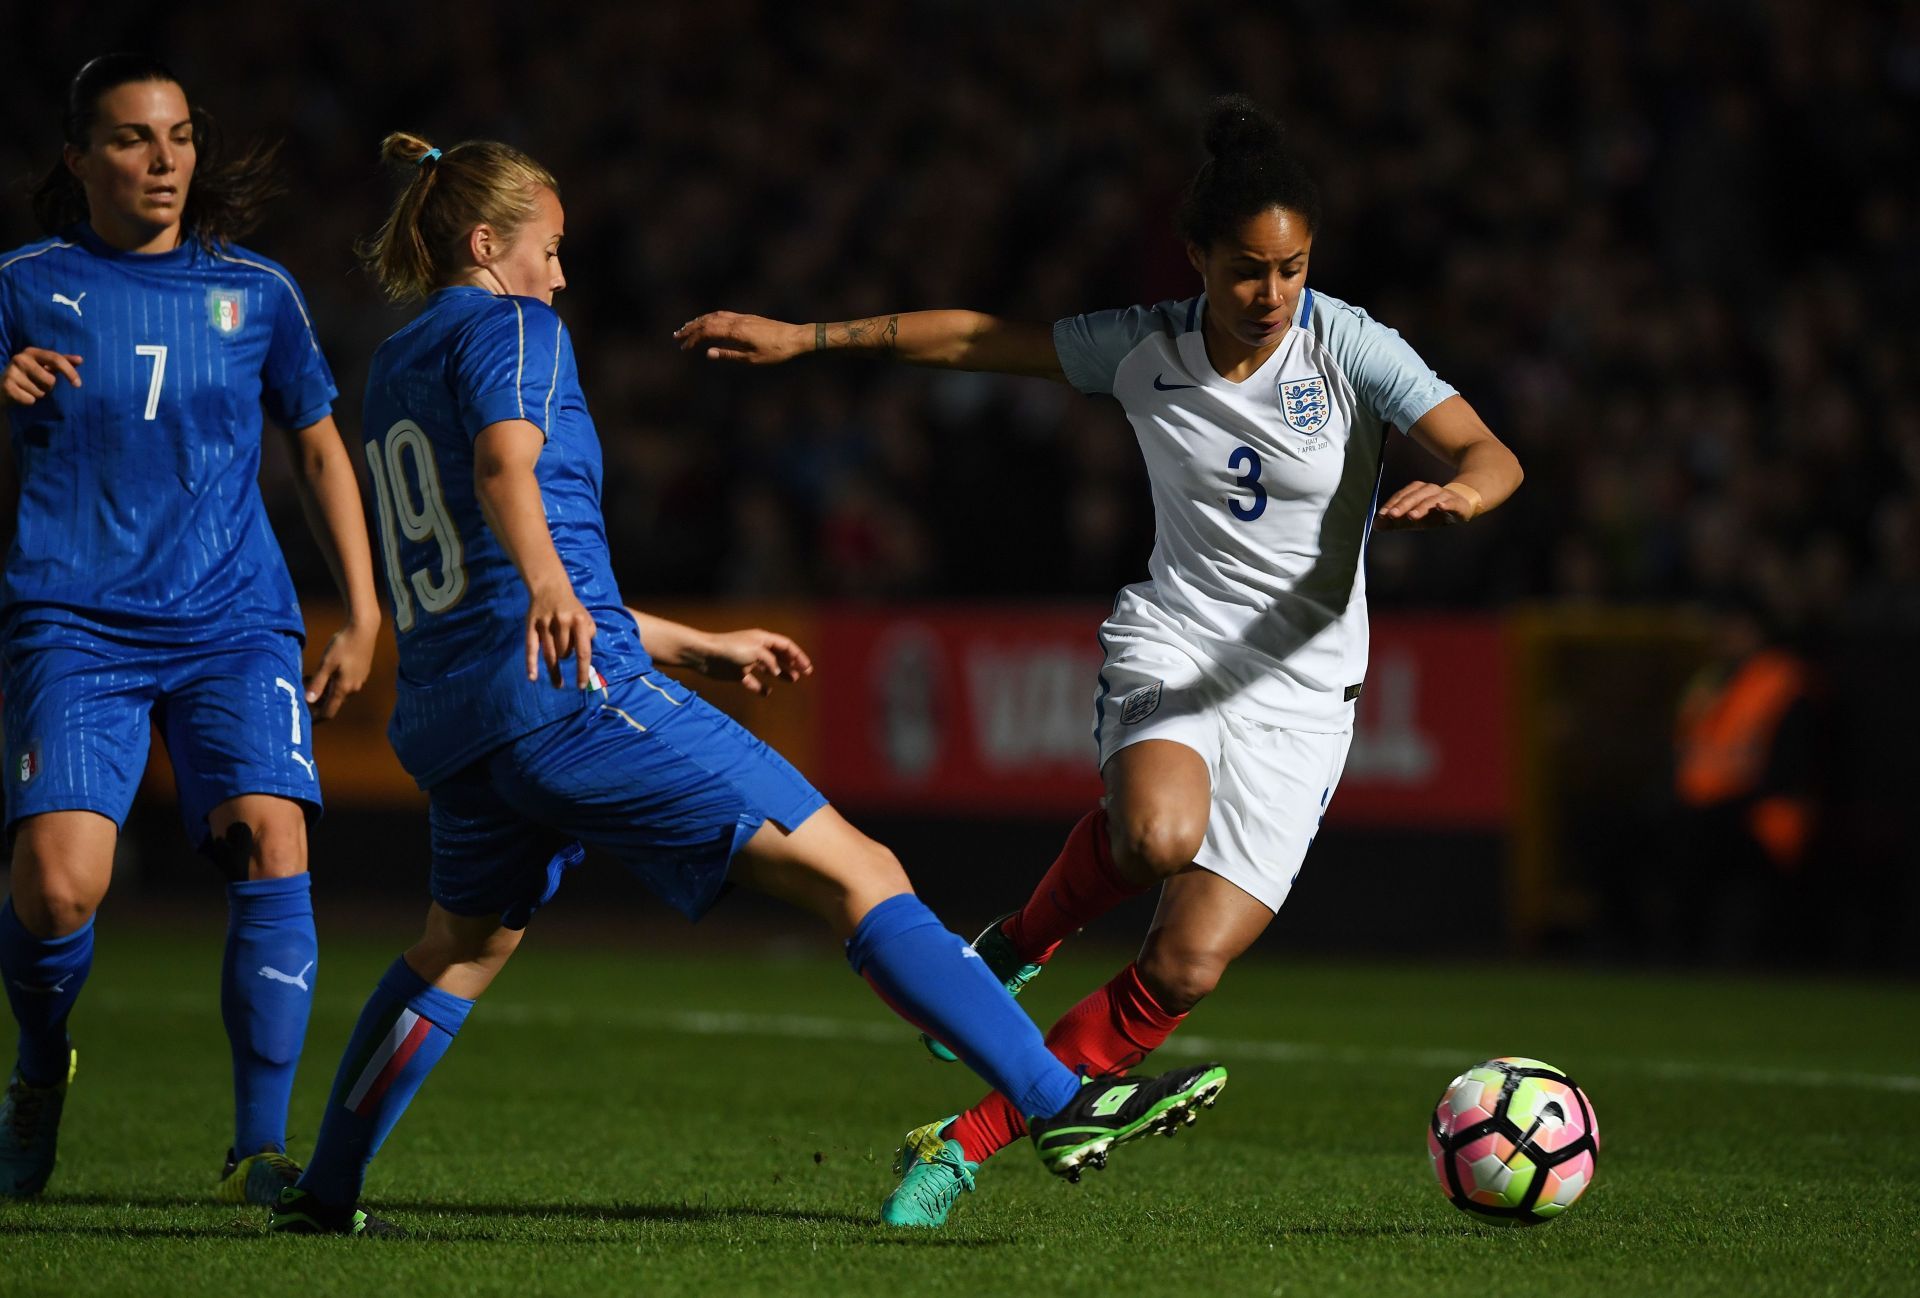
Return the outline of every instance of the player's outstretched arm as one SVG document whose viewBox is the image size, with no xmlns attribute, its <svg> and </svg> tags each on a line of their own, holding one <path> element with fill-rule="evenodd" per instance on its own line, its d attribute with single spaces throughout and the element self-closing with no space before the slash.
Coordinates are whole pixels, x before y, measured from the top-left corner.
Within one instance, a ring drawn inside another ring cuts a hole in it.
<svg viewBox="0 0 1920 1298">
<path fill-rule="evenodd" d="M 474 490 L 485 520 L 518 571 L 529 592 L 526 639 L 528 681 L 537 681 L 543 660 L 555 688 L 564 684 L 559 663 L 569 655 L 577 657 L 576 681 L 580 689 L 591 688 L 591 643 L 596 631 L 591 615 L 575 594 L 552 539 L 534 466 L 546 441 L 541 429 L 529 421 L 513 418 L 484 426 L 475 439 Z"/>
<path fill-rule="evenodd" d="M 1418 480 L 1402 487 L 1377 509 L 1374 526 L 1383 530 L 1424 529 L 1466 522 L 1501 505 L 1519 487 L 1524 475 L 1516 456 L 1491 432 L 1466 400 L 1456 395 L 1444 400 L 1416 422 L 1408 432 L 1419 445 L 1452 467 L 1453 477 L 1443 485 Z"/>
<path fill-rule="evenodd" d="M 810 658 L 798 644 L 787 636 L 757 628 L 726 632 L 706 632 L 628 607 L 627 612 L 634 619 L 647 653 L 664 666 L 689 668 L 715 679 L 736 681 L 754 695 L 769 695 L 776 680 L 798 681 L 814 671 Z"/>
<path fill-rule="evenodd" d="M 322 553 L 346 609 L 346 624 L 328 641 L 319 664 L 306 681 L 306 696 L 316 722 L 334 718 L 345 700 L 363 687 L 370 673 L 381 619 L 372 569 L 369 543 L 356 473 L 331 415 L 287 435 L 296 470 L 296 490 L 310 531 Z"/>
<path fill-rule="evenodd" d="M 775 364 L 817 351 L 867 354 L 926 366 L 1064 380 L 1050 326 L 1012 322 L 981 313 L 961 310 L 938 310 L 901 313 L 830 323 L 796 324 L 726 311 L 707 313 L 683 325 L 674 335 L 684 351 L 702 351 L 708 359 L 754 364 Z"/>
</svg>

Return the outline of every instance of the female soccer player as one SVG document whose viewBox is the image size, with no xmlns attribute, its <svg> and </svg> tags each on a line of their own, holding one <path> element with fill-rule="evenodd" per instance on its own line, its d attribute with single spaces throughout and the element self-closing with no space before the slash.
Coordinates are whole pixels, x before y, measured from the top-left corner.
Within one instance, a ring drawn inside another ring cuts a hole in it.
<svg viewBox="0 0 1920 1298">
<path fill-rule="evenodd" d="M 232 1046 L 237 1128 L 217 1198 L 266 1203 L 299 1172 L 284 1154 L 286 1108 L 309 1014 L 317 952 L 307 872 L 306 823 L 321 805 L 309 738 L 313 720 L 331 717 L 368 674 L 380 618 L 355 471 L 329 412 L 336 391 L 299 290 L 281 267 L 235 244 L 278 190 L 268 153 L 219 162 L 208 122 L 166 67 L 143 55 L 112 54 L 86 64 L 70 83 L 63 157 L 35 193 L 36 216 L 54 237 L 0 257 L 0 374 L 20 489 L 0 619 L 4 693 L 6 825 L 14 845 L 10 900 L 0 910 L 0 971 L 20 1031 L 18 1059 L 0 1107 L 0 1196 L 37 1194 L 52 1173 L 60 1114 L 76 1061 L 65 1026 L 91 966 L 94 915 L 108 888 L 116 839 L 146 762 L 150 719 L 161 730 L 175 771 L 187 832 L 227 874 L 230 916 L 220 1003 Z M 290 439 L 301 503 L 347 607 L 347 622 L 301 685 L 302 616 L 257 490 L 263 406 Z"/>
<path fill-rule="evenodd" d="M 601 508 L 602 458 L 567 331 L 550 304 L 566 283 L 559 256 L 564 216 L 553 177 L 526 155 L 496 142 L 467 142 L 441 152 L 414 135 L 392 134 L 382 153 L 410 174 L 387 222 L 369 248 L 369 267 L 394 300 L 427 300 L 420 314 L 379 348 L 371 366 L 364 425 L 402 664 L 392 735 L 401 761 L 430 794 L 433 899 L 422 939 L 393 963 L 368 1001 L 338 1072 L 313 1159 L 271 1220 L 277 1230 L 352 1234 L 391 1229 L 356 1208 L 371 1157 L 581 851 L 580 842 L 602 846 L 689 918 L 704 914 L 729 880 L 792 902 L 824 919 L 845 942 L 849 961 L 897 1011 L 948 1043 L 1021 1114 L 1048 1169 L 1066 1176 L 1103 1163 L 1109 1146 L 1193 1118 L 1223 1087 L 1226 1070 L 1207 1064 L 1136 1084 L 1082 1076 L 1060 1063 L 976 954 L 920 904 L 893 855 L 851 827 L 781 757 L 653 666 L 657 661 L 755 685 L 811 669 L 789 640 L 757 629 L 715 636 L 625 609 L 613 576 Z"/>
<path fill-rule="evenodd" d="M 916 312 L 834 324 L 794 325 L 724 312 L 699 317 L 676 332 L 683 346 L 718 360 L 771 364 L 810 352 L 848 350 L 926 365 L 1047 377 L 1120 399 L 1147 458 L 1158 528 L 1148 581 L 1124 588 L 1100 633 L 1107 660 L 1098 681 L 1095 735 L 1107 797 L 1079 823 L 1025 907 L 993 923 L 975 944 L 989 967 L 1017 993 L 1068 935 L 1128 897 L 1159 883 L 1160 906 L 1139 958 L 1061 1019 L 1047 1040 L 1067 1063 L 1105 1073 L 1131 1068 L 1165 1039 L 1266 927 L 1286 897 L 1345 763 L 1368 650 L 1362 555 L 1369 530 L 1462 523 L 1502 503 L 1522 480 L 1517 460 L 1398 336 L 1356 308 L 1305 287 L 1320 207 L 1317 191 L 1269 118 L 1242 96 L 1216 102 L 1204 133 L 1210 157 L 1191 182 L 1178 221 L 1204 292 L 1189 300 L 1065 318 L 1049 329 L 962 311 Z M 939 1226 L 984 1159 L 1018 1136 L 1020 1117 L 990 1097 L 965 1114 L 911 1131 L 896 1168 L 903 1180 L 882 1210 L 894 1224 Z M 1411 482 L 1375 509 L 1385 428 L 1397 426 L 1454 468 L 1447 483 Z"/>
</svg>

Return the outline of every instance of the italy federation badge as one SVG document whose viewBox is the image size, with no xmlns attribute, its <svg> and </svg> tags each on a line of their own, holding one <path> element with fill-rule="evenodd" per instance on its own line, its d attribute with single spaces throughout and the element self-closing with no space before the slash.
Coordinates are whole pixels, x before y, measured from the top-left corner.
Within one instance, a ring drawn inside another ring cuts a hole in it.
<svg viewBox="0 0 1920 1298">
<path fill-rule="evenodd" d="M 218 332 L 224 335 L 231 335 L 239 331 L 243 322 L 243 309 L 244 295 L 242 291 L 217 287 L 208 290 L 207 299 L 209 323 Z"/>
</svg>

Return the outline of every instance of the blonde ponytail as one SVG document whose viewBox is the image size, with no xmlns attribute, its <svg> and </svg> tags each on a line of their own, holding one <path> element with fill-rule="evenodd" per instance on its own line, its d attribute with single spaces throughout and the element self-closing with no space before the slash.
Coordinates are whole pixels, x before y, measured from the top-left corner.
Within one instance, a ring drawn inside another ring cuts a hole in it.
<svg viewBox="0 0 1920 1298">
<path fill-rule="evenodd" d="M 425 298 L 463 263 L 467 238 L 476 225 L 487 224 L 508 242 L 535 212 L 539 189 L 558 190 L 552 174 L 525 153 L 495 141 L 467 141 L 441 152 L 420 136 L 396 131 L 382 139 L 380 159 L 405 173 L 406 180 L 383 227 L 357 249 L 362 261 L 391 301 L 406 302 Z"/>
</svg>

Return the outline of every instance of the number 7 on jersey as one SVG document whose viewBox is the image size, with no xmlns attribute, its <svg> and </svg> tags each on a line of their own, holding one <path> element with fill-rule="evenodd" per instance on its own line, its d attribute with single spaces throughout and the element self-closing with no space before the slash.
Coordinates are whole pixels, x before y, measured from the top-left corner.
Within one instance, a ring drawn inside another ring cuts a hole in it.
<svg viewBox="0 0 1920 1298">
<path fill-rule="evenodd" d="M 157 409 L 165 373 L 168 350 L 167 345 L 147 344 L 135 346 L 136 355 L 150 358 L 154 361 L 143 417 L 147 422 L 156 419 Z"/>
</svg>

